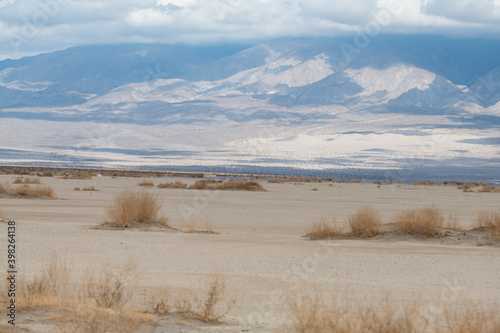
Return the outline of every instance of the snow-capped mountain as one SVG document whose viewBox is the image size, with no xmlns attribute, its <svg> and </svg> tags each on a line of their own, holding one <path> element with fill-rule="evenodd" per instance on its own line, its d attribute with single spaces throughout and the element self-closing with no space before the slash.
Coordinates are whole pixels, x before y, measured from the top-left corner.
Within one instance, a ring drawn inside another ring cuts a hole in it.
<svg viewBox="0 0 500 333">
<path fill-rule="evenodd" d="M 500 160 L 500 147 L 496 138 L 500 137 L 500 41 L 475 39 L 455 39 L 431 36 L 381 36 L 358 48 L 353 38 L 284 38 L 252 46 L 199 47 L 137 44 L 78 47 L 39 56 L 0 62 L 0 120 L 3 130 L 0 136 L 0 161 L 8 163 L 44 162 L 123 166 L 167 165 L 173 168 L 197 166 L 240 169 L 262 167 L 332 170 L 348 169 L 409 170 L 414 174 L 424 166 L 462 168 L 491 164 L 488 179 L 493 179 Z M 399 178 L 411 177 L 408 172 Z"/>
</svg>

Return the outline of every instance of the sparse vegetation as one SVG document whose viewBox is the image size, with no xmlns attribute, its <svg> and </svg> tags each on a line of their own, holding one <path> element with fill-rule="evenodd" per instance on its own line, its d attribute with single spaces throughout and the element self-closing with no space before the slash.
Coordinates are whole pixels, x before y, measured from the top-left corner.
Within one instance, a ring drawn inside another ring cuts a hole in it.
<svg viewBox="0 0 500 333">
<path fill-rule="evenodd" d="M 482 188 L 479 189 L 478 192 L 486 193 L 487 192 L 500 192 L 500 188 L 496 188 L 495 186 L 487 185 L 483 185 Z"/>
<path fill-rule="evenodd" d="M 304 237 L 312 240 L 327 239 L 335 239 L 341 236 L 345 229 L 345 224 L 337 222 L 336 218 L 332 217 L 330 223 L 324 218 L 322 218 L 318 221 L 314 222 L 307 228 L 306 233 Z"/>
<path fill-rule="evenodd" d="M 421 209 L 416 209 L 405 212 L 397 216 L 395 220 L 395 229 L 398 234 L 407 234 L 422 237 L 433 237 L 436 233 L 438 228 L 442 228 L 445 219 L 438 209 L 434 208 L 423 208 Z"/>
<path fill-rule="evenodd" d="M 151 313 L 152 314 L 162 316 L 170 313 L 171 307 L 170 302 L 171 298 L 171 294 L 169 288 L 165 287 L 161 287 L 159 291 L 157 291 L 153 294 L 147 294 L 144 299 L 143 305 L 147 313 Z"/>
<path fill-rule="evenodd" d="M 128 280 L 134 268 L 131 264 L 125 266 L 119 274 L 117 274 L 105 267 L 98 278 L 87 273 L 85 284 L 85 293 L 83 296 L 87 301 L 90 300 L 93 302 L 99 307 L 111 309 L 120 309 L 124 307 L 130 299 L 132 295 L 131 291 L 126 289 L 127 280 Z"/>
<path fill-rule="evenodd" d="M 193 185 L 189 186 L 189 189 L 203 190 L 208 189 L 220 189 L 218 188 L 222 181 L 222 180 L 203 179 L 195 182 Z"/>
<path fill-rule="evenodd" d="M 490 241 L 496 240 L 500 240 L 500 212 L 484 212 L 477 215 L 474 227 L 477 229 L 481 229 L 485 230 L 488 234 Z"/>
<path fill-rule="evenodd" d="M 55 199 L 55 193 L 53 188 L 49 186 L 38 185 L 32 186 L 25 184 L 15 187 L 5 182 L 4 184 L 0 183 L 0 194 L 16 197 L 14 196 L 18 196 L 24 198 L 43 198 L 48 199 L 46 198 Z"/>
<path fill-rule="evenodd" d="M 91 178 L 95 175 L 91 172 L 66 172 L 62 173 L 60 178 L 63 179 L 93 179 Z"/>
<path fill-rule="evenodd" d="M 75 186 L 74 191 L 79 191 L 82 189 L 80 187 L 76 187 Z"/>
<path fill-rule="evenodd" d="M 142 224 L 153 223 L 159 226 L 168 226 L 168 219 L 159 215 L 161 204 L 156 196 L 152 194 L 144 192 L 139 193 L 126 191 L 124 191 L 116 197 L 113 205 L 107 207 L 107 214 L 108 216 L 107 223 L 114 223 L 121 228 L 127 228 L 132 227 L 137 224 Z"/>
<path fill-rule="evenodd" d="M 14 180 L 14 184 L 41 184 L 41 180 L 39 178 L 35 177 L 25 177 L 27 178 L 22 177 L 18 177 Z"/>
<path fill-rule="evenodd" d="M 139 186 L 148 187 L 153 187 L 155 186 L 153 181 L 145 180 L 142 181 L 142 182 L 138 184 Z"/>
<path fill-rule="evenodd" d="M 244 179 L 230 179 L 225 181 L 217 180 L 205 179 L 207 180 L 199 180 L 189 187 L 189 189 L 194 189 L 203 190 L 207 189 L 216 190 L 233 190 L 256 191 L 267 191 L 259 182 L 255 181 L 251 181 Z"/>
<path fill-rule="evenodd" d="M 54 199 L 55 197 L 55 193 L 53 188 L 49 186 L 35 185 L 37 186 L 24 185 L 23 185 L 16 187 L 14 190 L 14 195 L 18 195 L 22 197 L 31 198 L 47 198 Z"/>
<path fill-rule="evenodd" d="M 351 228 L 352 232 L 352 236 L 357 237 L 364 237 L 366 238 L 375 236 L 379 234 L 380 232 L 381 221 L 379 215 L 373 210 L 369 208 L 361 208 L 357 213 L 352 216 L 348 218 L 348 223 Z"/>
<path fill-rule="evenodd" d="M 175 305 L 177 312 L 188 318 L 193 318 L 201 321 L 215 323 L 219 322 L 231 309 L 235 302 L 225 302 L 226 281 L 224 276 L 219 273 L 214 273 L 207 282 L 206 291 L 201 297 L 200 294 L 194 295 L 190 298 L 182 298 L 177 300 Z"/>
<path fill-rule="evenodd" d="M 387 299 L 372 303 L 353 304 L 344 299 L 337 298 L 329 302 L 325 301 L 322 296 L 312 296 L 296 297 L 288 301 L 291 311 L 288 322 L 277 331 L 289 333 L 320 333 L 329 332 L 333 333 L 356 332 L 395 332 L 417 332 L 430 331 L 438 333 L 468 332 L 473 333 L 483 333 L 496 332 L 500 321 L 497 313 L 493 310 L 489 310 L 473 304 L 468 304 L 450 309 L 443 309 L 442 320 L 429 320 L 425 313 L 425 308 L 414 302 L 402 304 L 395 303 Z"/>
<path fill-rule="evenodd" d="M 83 191 L 97 191 L 94 186 L 90 186 L 88 187 L 83 187 Z"/>
<path fill-rule="evenodd" d="M 159 188 L 172 188 L 183 189 L 187 188 L 187 184 L 184 183 L 180 181 L 176 181 L 174 182 L 162 183 L 157 186 Z"/>
</svg>

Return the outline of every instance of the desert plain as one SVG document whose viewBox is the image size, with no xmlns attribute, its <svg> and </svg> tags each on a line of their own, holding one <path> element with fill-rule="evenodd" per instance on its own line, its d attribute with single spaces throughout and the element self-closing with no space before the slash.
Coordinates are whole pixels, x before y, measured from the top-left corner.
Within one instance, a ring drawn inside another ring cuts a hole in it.
<svg viewBox="0 0 500 333">
<path fill-rule="evenodd" d="M 16 221 L 18 285 L 31 280 L 56 261 L 67 267 L 69 289 L 78 290 L 88 274 L 98 276 L 104 271 L 121 273 L 124 267 L 132 267 L 124 280 L 129 299 L 126 306 L 132 309 L 144 309 L 145 298 L 167 290 L 170 312 L 160 315 L 152 314 L 150 320 L 128 330 L 144 332 L 264 332 L 293 331 L 289 326 L 295 321 L 289 306 L 296 297 L 320 297 L 326 301 L 339 299 L 352 305 L 362 304 L 377 307 L 388 301 L 396 305 L 416 302 L 427 322 L 444 320 L 445 310 L 466 305 L 480 306 L 482 311 L 493 311 L 497 314 L 500 307 L 500 247 L 498 242 L 485 242 L 486 234 L 471 230 L 479 213 L 500 211 L 500 193 L 464 192 L 455 186 L 429 185 L 322 182 L 296 182 L 270 183 L 263 179 L 258 180 L 267 191 L 236 191 L 157 188 L 160 183 L 180 181 L 190 186 L 198 179 L 162 177 L 115 177 L 94 175 L 91 179 L 63 179 L 59 177 L 40 177 L 41 184 L 54 188 L 55 199 L 25 198 L 14 196 L 0 196 L 2 219 Z M 341 237 L 335 239 L 309 240 L 304 236 L 312 222 L 333 217 L 342 223 L 364 206 L 378 212 L 384 226 L 390 225 L 396 215 L 412 209 L 435 207 L 446 217 L 453 217 L 458 223 L 452 231 L 427 238 L 383 232 L 373 238 Z M 107 217 L 107 209 L 122 191 L 153 194 L 161 204 L 160 214 L 168 219 L 168 227 L 147 226 L 121 229 L 102 226 Z M 89 322 L 64 323 L 64 310 L 53 307 L 32 307 L 28 304 L 17 310 L 16 326 L 8 325 L 3 305 L 0 332 L 92 331 L 78 326 Z M 175 300 L 187 295 L 205 295 L 208 281 L 216 275 L 225 281 L 219 304 L 225 316 L 208 322 L 180 314 Z M 3 275 L 7 270 L 7 223 L 0 223 L 0 266 Z M 0 175 L 0 183 L 13 183 L 19 175 Z M 433 331 L 423 324 L 416 331 Z M 154 186 L 138 186 L 142 182 L 153 182 Z M 83 191 L 92 186 L 96 191 Z"/>
</svg>

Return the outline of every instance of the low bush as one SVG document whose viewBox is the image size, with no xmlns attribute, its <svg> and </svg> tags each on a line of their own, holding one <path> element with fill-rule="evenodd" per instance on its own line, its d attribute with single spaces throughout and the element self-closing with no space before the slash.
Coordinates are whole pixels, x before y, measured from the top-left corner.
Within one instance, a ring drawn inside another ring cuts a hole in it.
<svg viewBox="0 0 500 333">
<path fill-rule="evenodd" d="M 357 213 L 352 216 L 348 218 L 348 223 L 351 228 L 352 232 L 352 236 L 357 237 L 364 237 L 366 238 L 375 236 L 379 234 L 380 232 L 381 221 L 379 216 L 376 212 L 369 208 L 361 208 Z"/>
<path fill-rule="evenodd" d="M 306 234 L 303 236 L 312 240 L 327 239 L 335 239 L 341 237 L 345 229 L 345 224 L 340 223 L 336 221 L 336 220 L 333 216 L 329 223 L 325 218 L 321 218 L 319 221 L 313 222 L 306 230 Z"/>
<path fill-rule="evenodd" d="M 126 228 L 131 227 L 137 224 L 148 223 L 154 223 L 160 226 L 168 226 L 168 220 L 164 217 L 159 216 L 159 212 L 161 208 L 161 204 L 156 196 L 152 194 L 144 192 L 139 193 L 124 191 L 116 197 L 113 205 L 107 207 L 107 222 L 112 222 L 122 228 Z"/>
<path fill-rule="evenodd" d="M 443 228 L 444 217 L 437 208 L 424 208 L 407 211 L 397 216 L 395 220 L 395 231 L 399 234 L 405 234 L 414 235 L 422 237 L 434 237 L 438 228 Z"/>
</svg>

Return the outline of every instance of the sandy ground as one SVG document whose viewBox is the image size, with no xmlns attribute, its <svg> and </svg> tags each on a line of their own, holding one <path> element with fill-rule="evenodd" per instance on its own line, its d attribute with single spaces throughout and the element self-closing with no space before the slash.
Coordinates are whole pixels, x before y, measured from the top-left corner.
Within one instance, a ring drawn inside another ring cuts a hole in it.
<svg viewBox="0 0 500 333">
<path fill-rule="evenodd" d="M 398 185 L 350 184 L 307 183 L 263 184 L 268 192 L 208 191 L 151 188 L 145 190 L 158 194 L 163 206 L 162 211 L 173 227 L 181 228 L 189 221 L 210 222 L 221 234 L 189 234 L 180 232 L 131 230 L 119 231 L 94 229 L 106 218 L 105 207 L 113 202 L 115 195 L 125 189 L 143 190 L 137 185 L 143 179 L 98 177 L 88 180 L 59 179 L 55 178 L 40 178 L 44 184 L 54 187 L 58 198 L 54 200 L 0 198 L 0 207 L 4 216 L 17 221 L 18 262 L 19 270 L 28 276 L 40 272 L 50 261 L 54 254 L 66 261 L 74 276 L 81 276 L 86 270 L 99 271 L 105 265 L 118 270 L 127 263 L 133 262 L 138 274 L 133 286 L 137 291 L 138 299 L 143 290 L 169 286 L 176 294 L 198 289 L 202 281 L 216 271 L 224 274 L 227 281 L 228 298 L 237 302 L 222 324 L 213 325 L 182 321 L 178 325 L 168 324 L 156 328 L 156 332 L 271 332 L 286 319 L 287 306 L 283 296 L 295 288 L 366 301 L 388 297 L 395 300 L 418 300 L 435 308 L 448 307 L 461 302 L 478 302 L 498 307 L 500 300 L 500 248 L 496 246 L 477 246 L 474 237 L 452 238 L 447 241 L 384 237 L 369 240 L 351 239 L 324 241 L 309 241 L 302 237 L 307 226 L 314 221 L 333 214 L 342 221 L 361 207 L 369 206 L 377 210 L 388 224 L 395 214 L 410 209 L 433 205 L 446 214 L 455 212 L 464 228 L 470 228 L 478 212 L 499 210 L 500 193 L 465 193 L 455 187 Z M 20 315 L 21 325 L 33 332 L 50 331 L 50 324 L 43 321 L 43 314 Z M 1 249 L 6 248 L 6 224 L 0 224 L 2 232 L 0 238 Z M 73 191 L 77 187 L 95 186 L 97 192 Z M 1 175 L 0 182 L 13 181 L 15 176 Z M 157 184 L 178 179 L 150 178 Z M 0 268 L 6 270 L 6 256 L 5 252 Z M 190 185 L 194 179 L 182 179 Z"/>
</svg>

